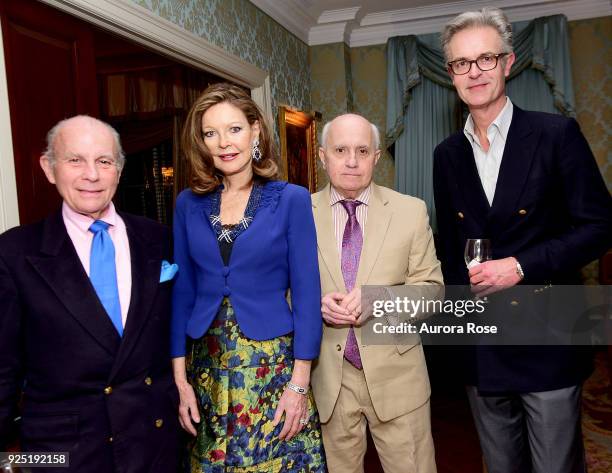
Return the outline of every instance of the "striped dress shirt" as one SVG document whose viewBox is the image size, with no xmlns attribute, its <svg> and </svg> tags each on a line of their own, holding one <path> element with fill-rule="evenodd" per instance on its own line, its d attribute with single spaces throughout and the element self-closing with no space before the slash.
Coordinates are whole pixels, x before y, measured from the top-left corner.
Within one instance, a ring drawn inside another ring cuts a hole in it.
<svg viewBox="0 0 612 473">
<path fill-rule="evenodd" d="M 330 205 L 331 205 L 334 230 L 336 238 L 339 258 L 341 259 L 342 251 L 342 240 L 346 224 L 348 220 L 348 214 L 340 202 L 346 199 L 331 185 L 330 192 Z M 360 193 L 356 200 L 363 204 L 356 207 L 356 217 L 362 232 L 362 236 L 365 236 L 364 233 L 367 215 L 369 200 L 371 193 L 371 184 Z"/>
</svg>

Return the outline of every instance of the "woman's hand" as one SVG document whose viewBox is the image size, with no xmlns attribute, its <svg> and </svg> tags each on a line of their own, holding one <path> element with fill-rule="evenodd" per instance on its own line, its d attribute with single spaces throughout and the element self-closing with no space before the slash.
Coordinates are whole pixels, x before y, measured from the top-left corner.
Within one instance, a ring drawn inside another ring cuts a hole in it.
<svg viewBox="0 0 612 473">
<path fill-rule="evenodd" d="M 286 388 L 279 401 L 273 421 L 273 426 L 277 426 L 281 420 L 283 413 L 285 414 L 284 424 L 279 436 L 279 440 L 290 440 L 302 430 L 307 423 L 309 417 L 308 412 L 308 402 L 307 395 L 301 394 Z"/>
<path fill-rule="evenodd" d="M 281 420 L 284 412 L 285 418 L 283 428 L 279 435 L 279 439 L 284 440 L 290 440 L 302 430 L 307 424 L 309 419 L 308 408 L 308 394 L 300 394 L 286 387 L 280 399 L 275 414 L 272 425 L 276 426 Z M 310 381 L 311 360 L 305 360 L 295 359 L 291 381 L 295 385 L 308 389 Z"/>
<path fill-rule="evenodd" d="M 193 436 L 197 436 L 197 432 L 192 422 L 199 423 L 200 419 L 199 412 L 195 395 L 193 388 L 189 382 L 185 381 L 180 383 L 176 383 L 179 393 L 180 400 L 179 409 L 179 422 L 182 428 Z"/>
<path fill-rule="evenodd" d="M 185 361 L 184 357 L 172 359 L 174 376 L 180 399 L 179 408 L 179 422 L 182 428 L 193 436 L 198 435 L 193 423 L 200 423 L 200 417 L 195 394 L 193 388 L 186 378 Z"/>
</svg>

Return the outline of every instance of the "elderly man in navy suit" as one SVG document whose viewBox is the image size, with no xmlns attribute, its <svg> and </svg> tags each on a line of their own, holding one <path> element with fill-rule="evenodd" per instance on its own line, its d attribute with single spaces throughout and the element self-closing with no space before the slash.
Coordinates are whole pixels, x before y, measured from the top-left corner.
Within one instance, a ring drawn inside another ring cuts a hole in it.
<svg viewBox="0 0 612 473">
<path fill-rule="evenodd" d="M 69 452 L 69 466 L 65 472 L 166 473 L 176 471 L 177 459 L 178 423 L 176 416 L 178 397 L 171 373 L 169 350 L 169 329 L 171 280 L 176 268 L 169 264 L 168 230 L 153 221 L 117 212 L 112 203 L 124 161 L 118 135 L 109 125 L 91 117 L 77 116 L 58 123 L 47 135 L 48 148 L 39 160 L 44 172 L 63 198 L 62 209 L 41 222 L 12 229 L 0 236 L 0 424 L 0 450 L 5 450 L 19 397 L 22 401 L 19 441 L 23 452 Z"/>
<path fill-rule="evenodd" d="M 511 25 L 500 10 L 484 9 L 461 14 L 446 25 L 442 39 L 449 72 L 458 93 L 471 111 L 463 130 L 449 137 L 436 148 L 434 155 L 434 187 L 444 278 L 447 284 L 472 284 L 474 292 L 483 295 L 519 284 L 579 284 L 579 269 L 605 251 L 611 240 L 612 202 L 589 147 L 575 120 L 555 115 L 520 110 L 505 94 L 505 81 L 514 62 Z M 577 473 L 585 471 L 580 424 L 581 384 L 590 371 L 589 354 L 577 347 L 501 347 L 479 346 L 472 354 L 467 381 L 469 398 L 489 473 Z M 491 240 L 493 259 L 467 270 L 463 257 L 467 238 L 487 238 Z"/>
</svg>

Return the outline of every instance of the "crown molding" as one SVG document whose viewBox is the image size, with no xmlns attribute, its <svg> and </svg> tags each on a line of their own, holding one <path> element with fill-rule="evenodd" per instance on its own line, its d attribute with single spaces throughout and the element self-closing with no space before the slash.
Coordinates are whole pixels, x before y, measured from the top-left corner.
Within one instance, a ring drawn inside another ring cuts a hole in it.
<svg viewBox="0 0 612 473">
<path fill-rule="evenodd" d="M 341 42 L 345 42 L 349 45 L 350 33 L 347 28 L 348 22 L 342 22 L 340 23 L 332 23 L 313 26 L 310 30 L 308 40 L 308 45 L 311 46 Z"/>
<path fill-rule="evenodd" d="M 331 10 L 326 10 L 322 12 L 317 21 L 318 24 L 331 23 L 349 21 L 355 20 L 357 18 L 357 14 L 362 7 L 360 6 L 350 8 Z"/>
<path fill-rule="evenodd" d="M 349 42 L 350 47 L 356 47 L 386 43 L 388 38 L 400 35 L 413 35 L 441 32 L 447 21 L 463 11 L 476 10 L 491 4 L 488 0 L 467 0 L 434 6 L 413 8 L 365 15 L 359 26 L 352 29 Z M 570 21 L 584 19 L 607 16 L 612 15 L 612 7 L 609 0 L 544 0 L 532 2 L 525 0 L 510 0 L 504 3 L 503 10 L 512 22 L 534 19 L 538 17 L 559 14 L 564 14 Z"/>
<path fill-rule="evenodd" d="M 426 6 L 363 14 L 364 7 L 356 7 L 324 11 L 316 20 L 305 9 L 299 0 L 249 0 L 255 5 L 310 46 L 344 41 L 352 47 L 356 47 L 386 43 L 389 37 L 400 35 L 421 34 L 440 32 L 448 20 L 464 11 L 477 10 L 492 4 L 491 0 L 463 0 Z M 530 20 L 537 17 L 558 14 L 563 14 L 571 21 L 612 15 L 612 6 L 609 0 L 504 0 L 502 8 L 512 22 Z"/>
<path fill-rule="evenodd" d="M 472 11 L 492 6 L 490 0 L 465 0 L 460 1 L 402 9 L 372 13 L 365 15 L 359 26 L 366 26 L 413 21 L 421 19 L 429 19 L 438 17 L 453 16 L 466 11 Z M 506 13 L 512 8 L 537 5 L 558 2 L 558 0 L 506 0 L 503 4 L 503 9 Z"/>
<path fill-rule="evenodd" d="M 305 10 L 300 2 L 296 0 L 248 0 L 253 4 L 290 32 L 303 42 L 308 43 L 309 33 L 310 29 L 318 22 Z"/>
</svg>

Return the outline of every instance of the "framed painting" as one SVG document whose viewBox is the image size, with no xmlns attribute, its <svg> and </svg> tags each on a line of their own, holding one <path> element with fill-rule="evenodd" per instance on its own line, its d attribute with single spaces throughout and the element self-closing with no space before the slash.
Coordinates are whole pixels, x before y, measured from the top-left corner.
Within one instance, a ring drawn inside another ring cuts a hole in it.
<svg viewBox="0 0 612 473">
<path fill-rule="evenodd" d="M 284 106 L 279 106 L 279 127 L 281 159 L 281 170 L 283 178 L 289 182 L 300 185 L 306 188 L 312 193 L 317 191 L 317 178 L 316 157 L 317 153 L 316 120 L 313 114 L 295 110 Z"/>
</svg>

